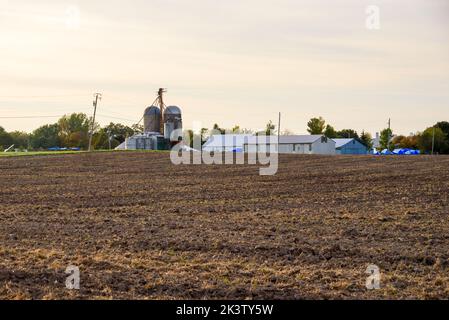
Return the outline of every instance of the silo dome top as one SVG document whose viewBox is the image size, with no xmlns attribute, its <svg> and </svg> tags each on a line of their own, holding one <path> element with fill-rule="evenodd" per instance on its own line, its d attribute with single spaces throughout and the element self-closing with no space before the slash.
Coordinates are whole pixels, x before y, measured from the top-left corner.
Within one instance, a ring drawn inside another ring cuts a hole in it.
<svg viewBox="0 0 449 320">
<path fill-rule="evenodd" d="M 180 115 L 181 113 L 181 111 L 179 107 L 175 106 L 168 106 L 164 111 L 164 115 Z"/>
<path fill-rule="evenodd" d="M 160 115 L 160 109 L 158 107 L 154 106 L 149 106 L 151 107 L 147 107 L 144 112 L 144 115 L 148 116 L 151 115 Z"/>
</svg>

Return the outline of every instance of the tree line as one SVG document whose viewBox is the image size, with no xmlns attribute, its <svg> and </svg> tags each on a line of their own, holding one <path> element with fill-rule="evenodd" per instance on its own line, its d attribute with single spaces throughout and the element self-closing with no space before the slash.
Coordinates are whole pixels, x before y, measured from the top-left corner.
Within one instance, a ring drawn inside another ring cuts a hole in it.
<svg viewBox="0 0 449 320">
<path fill-rule="evenodd" d="M 408 136 L 400 135 L 395 135 L 391 128 L 385 128 L 381 130 L 379 139 L 380 149 L 388 149 L 391 151 L 397 148 L 419 149 L 423 153 L 428 153 L 432 152 L 442 154 L 449 154 L 449 122 L 445 121 L 439 121 L 433 127 L 429 127 L 422 131 Z M 356 130 L 350 129 L 335 130 L 333 126 L 326 124 L 325 120 L 321 117 L 317 117 L 309 120 L 307 124 L 307 129 L 310 134 L 323 134 L 330 138 L 354 138 L 366 146 L 371 151 L 373 147 L 372 136 L 363 130 L 359 136 Z"/>
<path fill-rule="evenodd" d="M 65 147 L 70 148 L 75 147 L 83 149 L 88 149 L 89 134 L 92 127 L 92 118 L 83 113 L 75 113 L 61 117 L 56 123 L 44 125 L 29 133 L 19 131 L 7 132 L 0 125 L 0 151 L 14 145 L 14 149 L 25 150 L 45 150 L 52 147 Z M 389 127 L 380 131 L 380 148 L 392 150 L 396 148 L 403 148 L 418 149 L 425 153 L 431 153 L 433 148 L 434 153 L 449 154 L 449 122 L 442 121 L 422 131 L 409 136 L 395 135 Z M 93 126 L 94 133 L 92 143 L 94 149 L 113 149 L 123 142 L 128 137 L 143 132 L 143 126 L 139 125 L 128 126 L 118 123 L 110 123 L 102 128 L 97 122 Z M 354 129 L 345 129 L 337 130 L 321 117 L 314 117 L 307 122 L 307 131 L 311 134 L 323 134 L 329 138 L 354 138 L 366 146 L 370 151 L 373 147 L 373 142 L 371 134 L 363 130 L 360 134 Z M 250 129 L 241 128 L 237 125 L 230 129 L 225 129 L 214 123 L 212 130 L 203 127 L 197 134 L 190 130 L 185 130 L 185 136 L 192 144 L 195 136 L 200 136 L 202 142 L 207 141 L 207 137 L 211 132 L 224 134 L 228 132 L 236 134 L 277 134 L 275 125 L 270 120 L 263 130 L 255 132 Z M 294 133 L 287 129 L 279 134 L 284 135 L 290 135 Z"/>
<path fill-rule="evenodd" d="M 49 148 L 56 147 L 79 148 L 84 149 L 88 148 L 89 135 L 92 128 L 92 118 L 83 113 L 73 113 L 73 114 L 62 116 L 56 123 L 44 125 L 29 133 L 18 131 L 6 132 L 4 128 L 0 126 L 0 150 L 4 150 L 14 144 L 14 149 L 25 150 L 45 150 Z M 138 125 L 134 125 L 130 127 L 119 123 L 111 123 L 106 126 L 102 127 L 97 123 L 93 124 L 94 136 L 93 134 L 92 144 L 95 149 L 111 149 L 117 147 L 120 143 L 124 142 L 127 137 L 143 131 L 143 127 Z"/>
</svg>

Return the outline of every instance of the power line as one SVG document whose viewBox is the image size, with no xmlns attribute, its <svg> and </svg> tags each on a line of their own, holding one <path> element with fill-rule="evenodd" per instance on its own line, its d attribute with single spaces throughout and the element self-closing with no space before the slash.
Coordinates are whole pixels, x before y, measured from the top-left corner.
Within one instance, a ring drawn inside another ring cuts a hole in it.
<svg viewBox="0 0 449 320">
<path fill-rule="evenodd" d="M 105 115 L 101 114 L 96 114 L 100 117 L 103 117 L 108 118 L 120 120 L 129 121 L 134 123 L 138 123 L 136 121 L 131 119 L 118 117 Z"/>
<path fill-rule="evenodd" d="M 20 116 L 8 117 L 10 116 L 4 117 L 0 117 L 0 119 L 24 119 L 41 118 L 53 118 L 62 117 L 59 115 L 57 116 Z"/>
<path fill-rule="evenodd" d="M 51 98 L 70 97 L 85 97 L 88 95 L 84 94 L 76 94 L 78 95 L 72 94 L 74 95 L 34 95 L 24 96 L 26 95 L 18 96 L 0 96 L 0 99 L 15 99 L 26 98 L 24 99 L 31 98 Z"/>
<path fill-rule="evenodd" d="M 34 116 L 9 116 L 3 117 L 5 116 L 0 116 L 0 119 L 32 119 L 37 118 L 35 119 L 42 118 L 60 118 L 66 115 L 50 115 L 36 116 L 32 115 Z M 134 119 L 124 118 L 120 117 L 110 116 L 102 114 L 97 114 L 97 116 L 108 118 L 122 120 L 136 123 L 138 122 Z"/>
</svg>

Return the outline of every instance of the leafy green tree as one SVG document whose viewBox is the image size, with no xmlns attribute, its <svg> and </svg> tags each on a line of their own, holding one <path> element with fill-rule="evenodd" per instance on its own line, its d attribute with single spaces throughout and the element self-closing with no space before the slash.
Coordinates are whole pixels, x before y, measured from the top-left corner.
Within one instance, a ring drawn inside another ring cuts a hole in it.
<svg viewBox="0 0 449 320">
<path fill-rule="evenodd" d="M 430 127 L 425 130 L 419 137 L 418 141 L 418 145 L 421 151 L 425 153 L 430 153 L 432 150 L 432 144 L 434 140 L 434 153 L 443 153 L 448 147 L 448 143 L 446 139 L 446 136 L 442 129 L 438 127 Z"/>
<path fill-rule="evenodd" d="M 104 128 L 105 133 L 107 136 L 111 136 L 120 143 L 124 142 L 126 138 L 135 134 L 136 133 L 133 128 L 127 126 L 119 123 L 111 123 L 105 127 Z"/>
<path fill-rule="evenodd" d="M 66 147 L 74 147 L 87 148 L 88 145 L 89 135 L 92 120 L 88 118 L 87 114 L 81 113 L 72 113 L 74 114 L 64 116 L 58 121 L 59 129 L 59 133 L 62 144 Z M 99 129 L 99 125 L 95 123 L 94 128 L 94 133 Z"/>
<path fill-rule="evenodd" d="M 143 133 L 144 131 L 144 126 L 142 125 L 137 124 L 133 124 L 131 127 L 132 131 L 133 129 L 134 134 Z"/>
<path fill-rule="evenodd" d="M 389 142 L 393 136 L 393 133 L 391 129 L 389 128 L 385 128 L 387 129 L 383 129 L 380 134 L 380 146 L 382 150 L 385 149 L 389 149 L 390 151 L 394 149 L 394 144 Z"/>
<path fill-rule="evenodd" d="M 325 128 L 325 120 L 321 117 L 317 118 L 311 118 L 307 124 L 308 129 L 306 130 L 311 134 L 322 134 Z"/>
<path fill-rule="evenodd" d="M 236 125 L 231 129 L 232 133 L 237 134 L 241 133 L 241 131 L 240 126 Z"/>
<path fill-rule="evenodd" d="M 55 124 L 48 124 L 40 127 L 33 131 L 30 137 L 30 144 L 33 149 L 47 149 L 51 147 L 56 147 L 60 146 L 59 130 L 59 126 L 56 122 Z"/>
<path fill-rule="evenodd" d="M 215 123 L 213 127 L 213 130 L 221 132 L 221 134 L 225 134 L 225 132 L 226 130 L 222 128 L 216 123 Z"/>
<path fill-rule="evenodd" d="M 436 123 L 435 127 L 440 128 L 445 134 L 449 139 L 449 122 L 445 121 L 441 121 L 441 122 Z"/>
<path fill-rule="evenodd" d="M 438 122 L 435 126 L 436 128 L 440 128 L 442 130 L 446 137 L 446 142 L 447 142 L 445 147 L 444 145 L 440 151 L 445 154 L 449 154 L 449 122 L 445 121 L 440 121 L 442 122 Z"/>
<path fill-rule="evenodd" d="M 208 128 L 201 128 L 200 132 L 201 140 L 201 144 L 203 145 L 207 140 Z"/>
<path fill-rule="evenodd" d="M 0 147 L 1 149 L 5 149 L 12 145 L 13 143 L 13 139 L 9 133 L 5 131 L 3 127 L 0 127 Z"/>
<path fill-rule="evenodd" d="M 372 150 L 373 148 L 373 146 L 372 137 L 370 133 L 363 131 L 362 130 L 359 141 L 366 146 L 368 150 Z"/>
<path fill-rule="evenodd" d="M 343 129 L 337 132 L 337 137 L 340 138 L 354 138 L 360 140 L 360 138 L 357 132 L 358 131 L 356 131 L 352 129 Z"/>
<path fill-rule="evenodd" d="M 402 148 L 417 149 L 418 147 L 418 136 L 416 135 L 407 136 L 399 135 L 400 136 L 395 136 L 392 141 L 392 144 L 397 148 Z"/>
<path fill-rule="evenodd" d="M 109 148 L 113 149 L 118 146 L 121 142 L 112 134 L 110 132 L 107 126 L 98 130 L 94 135 L 92 140 L 92 144 L 95 150 L 108 150 Z"/>
<path fill-rule="evenodd" d="M 271 120 L 266 124 L 265 134 L 268 136 L 268 135 L 272 135 L 275 129 L 275 125 L 273 124 Z"/>
<path fill-rule="evenodd" d="M 9 133 L 13 141 L 14 147 L 20 149 L 28 149 L 29 147 L 29 140 L 30 136 L 28 133 L 19 131 L 14 131 Z"/>
<path fill-rule="evenodd" d="M 334 128 L 334 127 L 328 124 L 327 123 L 324 133 L 324 135 L 329 138 L 336 138 L 338 137 L 337 132 Z"/>
</svg>

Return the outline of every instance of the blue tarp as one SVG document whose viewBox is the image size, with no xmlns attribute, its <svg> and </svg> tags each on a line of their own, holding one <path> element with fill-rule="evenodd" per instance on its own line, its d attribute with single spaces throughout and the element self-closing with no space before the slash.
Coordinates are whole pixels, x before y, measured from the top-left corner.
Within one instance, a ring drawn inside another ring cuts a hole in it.
<svg viewBox="0 0 449 320">
<path fill-rule="evenodd" d="M 386 149 L 383 149 L 383 150 L 379 152 L 378 150 L 374 149 L 373 151 L 373 155 L 419 155 L 420 153 L 420 151 L 418 150 L 406 148 L 396 148 L 398 149 L 394 149 L 392 152 Z"/>
<path fill-rule="evenodd" d="M 393 154 L 398 155 L 416 155 L 420 154 L 420 151 L 418 150 L 406 148 L 403 148 L 399 149 L 395 149 L 393 152 Z"/>
</svg>

